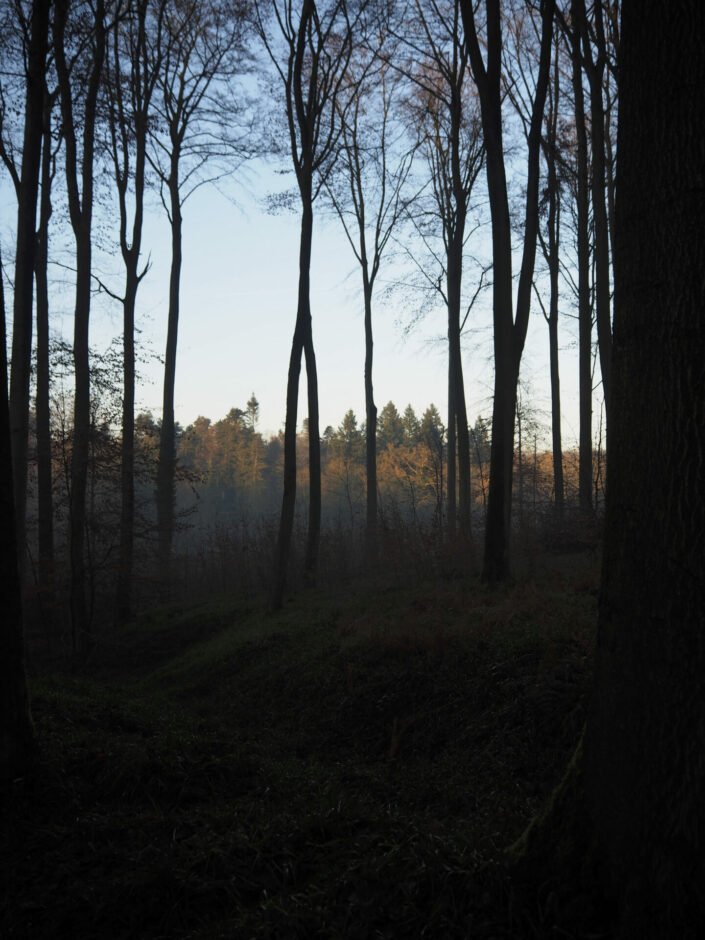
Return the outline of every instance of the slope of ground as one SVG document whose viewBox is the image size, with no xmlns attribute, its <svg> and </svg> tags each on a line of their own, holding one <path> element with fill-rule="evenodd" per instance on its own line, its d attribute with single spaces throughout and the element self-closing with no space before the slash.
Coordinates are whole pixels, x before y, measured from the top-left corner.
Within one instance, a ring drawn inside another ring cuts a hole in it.
<svg viewBox="0 0 705 940">
<path fill-rule="evenodd" d="M 563 917 L 563 936 L 598 935 L 575 897 L 572 912 L 556 911 L 556 893 L 550 885 L 520 902 L 497 861 L 559 781 L 582 727 L 595 619 L 595 563 L 582 557 L 496 593 L 471 580 L 429 581 L 411 590 L 377 584 L 340 593 L 309 592 L 296 597 L 277 615 L 224 600 L 188 610 L 163 610 L 141 618 L 123 632 L 105 641 L 86 674 L 35 675 L 32 685 L 42 764 L 32 788 L 20 781 L 4 806 L 0 858 L 5 884 L 0 934 L 7 938 L 493 937 L 554 936 L 555 918 Z"/>
</svg>

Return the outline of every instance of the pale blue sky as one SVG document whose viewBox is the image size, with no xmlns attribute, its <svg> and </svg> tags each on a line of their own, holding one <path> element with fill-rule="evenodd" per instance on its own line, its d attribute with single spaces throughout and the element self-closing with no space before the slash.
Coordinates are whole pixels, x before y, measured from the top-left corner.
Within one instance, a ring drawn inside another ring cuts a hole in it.
<svg viewBox="0 0 705 940">
<path fill-rule="evenodd" d="M 287 368 L 296 311 L 299 223 L 298 213 L 267 214 L 263 206 L 266 192 L 279 179 L 264 168 L 247 172 L 247 183 L 228 182 L 234 203 L 211 186 L 199 189 L 185 205 L 181 309 L 175 398 L 177 419 L 185 426 L 201 414 L 218 421 L 231 407 L 243 407 L 254 390 L 261 405 L 260 430 L 273 434 L 283 425 Z M 364 342 L 359 269 L 339 224 L 317 213 L 311 279 L 311 299 L 319 378 L 321 427 L 339 424 L 347 408 L 353 408 L 361 422 L 364 418 L 363 366 Z M 379 409 L 391 398 L 401 411 L 409 401 L 420 414 L 432 401 L 446 414 L 446 367 L 444 311 L 439 307 L 405 337 L 403 328 L 411 309 L 399 296 L 389 303 L 378 298 L 375 309 L 375 396 Z M 148 215 L 144 240 L 145 254 L 151 250 L 153 265 L 138 294 L 138 325 L 153 351 L 162 354 L 165 342 L 170 251 L 169 226 L 156 200 Z M 466 338 L 464 360 L 469 420 L 491 415 L 492 351 L 488 294 L 473 317 L 476 332 Z M 538 310 L 533 312 L 522 375 L 528 380 L 532 401 L 549 427 L 547 328 Z M 562 356 L 565 447 L 573 446 L 577 438 L 576 349 L 566 349 Z M 121 311 L 119 305 L 104 298 L 94 304 L 90 343 L 99 350 L 120 333 Z M 54 331 L 71 340 L 72 293 L 70 281 L 53 296 Z M 161 370 L 153 365 L 145 370 L 148 381 L 138 389 L 138 405 L 159 415 L 161 404 Z M 7 264 L 13 256 L 12 194 L 4 190 L 2 224 L 3 256 Z M 115 289 L 120 290 L 122 273 L 118 257 L 113 264 L 98 258 Z M 304 371 L 302 367 L 299 425 L 306 414 Z M 563 345 L 573 342 L 573 328 L 563 321 Z M 382 266 L 379 288 L 391 273 Z"/>
</svg>

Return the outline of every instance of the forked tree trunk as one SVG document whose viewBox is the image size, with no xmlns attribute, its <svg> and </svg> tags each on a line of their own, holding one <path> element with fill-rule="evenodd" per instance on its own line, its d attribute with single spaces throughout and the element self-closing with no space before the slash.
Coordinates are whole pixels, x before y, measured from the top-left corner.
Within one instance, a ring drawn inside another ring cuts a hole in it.
<svg viewBox="0 0 705 940">
<path fill-rule="evenodd" d="M 554 1 L 546 0 L 542 3 L 542 26 L 540 59 L 528 138 L 528 163 L 523 254 L 514 316 L 513 299 L 511 228 L 503 147 L 501 78 L 502 29 L 499 0 L 487 0 L 487 61 L 485 65 L 476 30 L 472 0 L 463 0 L 461 7 L 472 70 L 479 91 L 486 150 L 486 167 L 492 226 L 494 358 L 495 367 L 490 476 L 482 578 L 490 585 L 510 577 L 511 507 L 515 416 L 520 363 L 528 327 L 538 225 L 538 191 L 541 126 L 550 70 Z"/>
<path fill-rule="evenodd" d="M 592 826 L 622 911 L 621 938 L 696 937 L 705 921 L 705 698 L 702 693 L 705 670 L 705 341 L 705 240 L 704 137 L 693 116 L 705 113 L 705 7 L 697 0 L 668 4 L 645 4 L 623 0 L 620 58 L 619 158 L 614 247 L 615 301 L 613 388 L 608 427 L 607 510 L 594 690 L 585 739 L 586 783 Z"/>
<path fill-rule="evenodd" d="M 36 246 L 36 214 L 38 198 L 44 114 L 45 75 L 49 28 L 49 0 L 35 0 L 32 7 L 28 53 L 27 83 L 21 172 L 17 194 L 18 198 L 11 375 L 10 382 L 10 411 L 16 535 L 20 550 L 20 577 L 23 578 L 26 547 L 25 529 L 32 332 L 34 265 Z"/>
<path fill-rule="evenodd" d="M 310 267 L 313 226 L 313 213 L 310 201 L 303 204 L 300 240 L 299 279 L 297 313 L 288 373 L 284 438 L 284 472 L 282 506 L 275 561 L 275 569 L 271 603 L 272 609 L 279 609 L 282 605 L 286 581 L 294 519 L 296 495 L 296 435 L 299 387 L 302 354 L 310 331 Z M 309 423 L 309 439 L 312 430 Z M 307 542 L 307 562 L 309 548 Z"/>
</svg>

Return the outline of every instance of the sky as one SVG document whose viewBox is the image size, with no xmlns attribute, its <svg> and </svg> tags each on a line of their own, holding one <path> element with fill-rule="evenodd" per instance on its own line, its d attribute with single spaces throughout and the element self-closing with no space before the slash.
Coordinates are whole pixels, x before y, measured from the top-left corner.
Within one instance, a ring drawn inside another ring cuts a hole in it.
<svg viewBox="0 0 705 940">
<path fill-rule="evenodd" d="M 226 192 L 204 185 L 184 206 L 183 261 L 175 404 L 176 419 L 185 427 L 201 414 L 218 421 L 233 407 L 243 408 L 253 391 L 260 404 L 259 431 L 268 436 L 283 427 L 288 363 L 295 320 L 298 277 L 299 216 L 297 212 L 267 213 L 266 194 L 282 184 L 269 166 L 261 165 L 222 185 Z M 319 380 L 321 428 L 338 426 L 349 407 L 364 421 L 364 333 L 359 267 L 339 223 L 318 211 L 315 216 L 311 285 L 311 304 Z M 378 410 L 392 399 L 401 412 L 409 402 L 420 416 L 432 401 L 446 415 L 446 374 L 445 313 L 440 304 L 410 330 L 415 304 L 401 295 L 383 297 L 385 284 L 398 276 L 398 266 L 383 263 L 373 314 L 375 339 L 374 388 Z M 166 332 L 171 229 L 156 198 L 147 216 L 143 244 L 153 263 L 138 293 L 137 325 L 144 348 L 163 356 Z M 463 352 L 469 422 L 491 415 L 492 381 L 491 294 L 489 290 L 471 315 Z M 546 441 L 550 430 L 547 328 L 539 310 L 533 310 L 522 372 L 526 393 L 545 428 Z M 577 440 L 577 356 L 572 325 L 564 320 L 562 344 L 564 447 L 572 447 Z M 121 333 L 121 306 L 103 296 L 93 303 L 90 344 L 98 351 Z M 153 361 L 142 367 L 143 380 L 138 389 L 138 408 L 160 416 L 162 367 Z M 72 330 L 72 287 L 69 274 L 66 283 L 52 295 L 53 332 L 70 342 Z M 109 253 L 96 255 L 100 275 L 119 293 L 122 281 L 121 259 L 108 220 L 101 228 Z M 12 197 L 6 190 L 3 200 L 3 258 L 12 258 Z M 299 427 L 306 414 L 305 374 L 302 366 L 298 419 Z"/>
</svg>

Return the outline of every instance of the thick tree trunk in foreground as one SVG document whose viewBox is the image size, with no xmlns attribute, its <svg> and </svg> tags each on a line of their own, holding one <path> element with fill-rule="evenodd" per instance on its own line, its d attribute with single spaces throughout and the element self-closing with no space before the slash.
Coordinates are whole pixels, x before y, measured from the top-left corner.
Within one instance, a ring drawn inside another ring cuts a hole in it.
<svg viewBox="0 0 705 940">
<path fill-rule="evenodd" d="M 622 910 L 622 937 L 691 937 L 705 921 L 705 601 L 705 192 L 705 138 L 696 116 L 705 112 L 705 8 L 699 0 L 669 4 L 646 4 L 627 0 L 623 3 L 620 77 L 619 155 L 614 247 L 615 313 L 612 404 L 608 424 L 609 453 L 605 542 L 594 694 L 585 739 L 586 789 L 595 835 Z"/>
<path fill-rule="evenodd" d="M 0 609 L 2 613 L 0 620 L 0 786 L 26 775 L 31 768 L 35 752 L 35 744 L 23 660 L 22 608 L 14 511 L 9 415 L 8 407 L 5 314 L 2 274 L 2 265 L 0 259 Z"/>
</svg>

